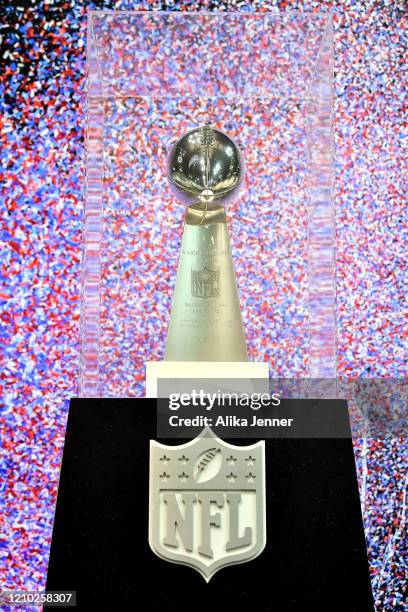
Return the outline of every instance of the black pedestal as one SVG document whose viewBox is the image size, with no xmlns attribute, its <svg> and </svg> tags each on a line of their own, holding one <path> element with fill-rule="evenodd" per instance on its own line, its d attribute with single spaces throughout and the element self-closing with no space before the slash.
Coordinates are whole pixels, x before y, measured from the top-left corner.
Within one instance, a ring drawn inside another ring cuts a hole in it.
<svg viewBox="0 0 408 612">
<path fill-rule="evenodd" d="M 129 609 L 134 606 L 141 610 L 205 611 L 218 609 L 224 601 L 235 610 L 277 611 L 314 609 L 364 612 L 373 610 L 373 606 L 351 439 L 321 440 L 277 439 L 266 441 L 267 545 L 262 554 L 253 561 L 221 569 L 208 583 L 193 569 L 161 560 L 152 553 L 148 543 L 148 475 L 149 439 L 156 439 L 156 418 L 155 401 L 142 399 L 87 399 L 71 401 L 62 466 L 46 590 L 77 591 L 77 608 L 108 610 Z M 160 441 L 170 445 L 179 441 Z M 242 444 L 254 443 L 246 439 Z"/>
</svg>

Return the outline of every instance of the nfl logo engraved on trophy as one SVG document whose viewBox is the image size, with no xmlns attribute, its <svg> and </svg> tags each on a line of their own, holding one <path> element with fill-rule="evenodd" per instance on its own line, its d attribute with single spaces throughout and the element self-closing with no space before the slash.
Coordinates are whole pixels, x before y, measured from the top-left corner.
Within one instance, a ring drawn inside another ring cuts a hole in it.
<svg viewBox="0 0 408 612">
<path fill-rule="evenodd" d="M 220 275 L 218 270 L 211 270 L 205 266 L 201 271 L 191 270 L 191 292 L 193 297 L 206 298 L 218 297 L 220 294 L 219 277 Z"/>
<path fill-rule="evenodd" d="M 150 441 L 149 544 L 155 554 L 167 561 L 187 565 L 199 571 L 207 582 L 219 570 L 227 566 L 252 560 L 263 551 L 266 541 L 264 445 L 264 441 L 246 446 L 235 446 L 222 441 L 207 427 L 201 435 L 188 443 L 177 446 L 162 445 L 154 440 Z"/>
</svg>

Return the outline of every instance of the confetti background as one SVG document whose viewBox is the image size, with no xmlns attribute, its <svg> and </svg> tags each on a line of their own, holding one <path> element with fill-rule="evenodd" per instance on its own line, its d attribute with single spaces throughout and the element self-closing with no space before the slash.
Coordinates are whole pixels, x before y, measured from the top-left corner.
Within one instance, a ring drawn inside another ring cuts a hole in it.
<svg viewBox="0 0 408 612">
<path fill-rule="evenodd" d="M 209 10 L 302 9 L 333 8 L 335 25 L 336 81 L 336 197 L 338 245 L 339 375 L 406 377 L 406 348 L 403 323 L 404 260 L 403 250 L 406 243 L 403 134 L 406 105 L 403 77 L 407 13 L 403 0 L 354 2 L 279 1 L 242 3 L 188 2 L 40 2 L 20 1 L 2 4 L 0 157 L 2 185 L 1 333 L 2 347 L 0 435 L 0 587 L 34 589 L 44 587 L 68 400 L 77 390 L 79 353 L 79 291 L 82 213 L 84 97 L 86 9 Z M 354 442 L 374 595 L 378 610 L 402 610 L 406 577 L 403 559 L 406 492 L 407 441 L 361 440 Z"/>
<path fill-rule="evenodd" d="M 92 12 L 90 52 L 97 55 L 90 78 L 93 87 L 89 102 L 88 187 L 85 215 L 88 240 L 85 250 L 83 345 L 82 395 L 144 396 L 145 362 L 163 358 L 178 262 L 184 210 L 168 188 L 166 162 L 175 137 L 207 122 L 229 134 L 241 147 L 245 161 L 245 180 L 239 197 L 226 207 L 249 359 L 268 362 L 274 376 L 308 377 L 311 363 L 324 364 L 326 376 L 335 376 L 331 367 L 334 341 L 333 317 L 325 315 L 334 302 L 332 250 L 327 256 L 325 222 L 332 229 L 331 210 L 327 174 L 332 180 L 331 151 L 322 134 L 330 133 L 330 60 L 321 50 L 327 25 L 327 16 L 300 17 L 290 12 L 284 17 L 234 14 Z M 315 321 L 324 345 L 310 341 L 309 321 Z M 309 241 L 316 252 L 309 276 L 307 271 Z M 308 241 L 308 209 L 315 211 L 311 228 Z M 94 300 L 100 293 L 102 306 L 100 316 Z M 316 57 L 320 56 L 319 77 L 314 76 Z M 99 343 L 95 343 L 95 329 L 101 330 Z M 326 304 L 316 314 L 317 302 Z M 104 92 L 101 99 L 100 70 Z M 309 302 L 315 306 L 309 317 Z"/>
</svg>

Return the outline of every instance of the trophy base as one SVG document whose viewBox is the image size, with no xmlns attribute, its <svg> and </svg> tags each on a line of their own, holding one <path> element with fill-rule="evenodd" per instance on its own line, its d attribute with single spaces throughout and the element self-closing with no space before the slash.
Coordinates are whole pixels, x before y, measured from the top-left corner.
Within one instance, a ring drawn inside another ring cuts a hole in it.
<svg viewBox="0 0 408 612">
<path fill-rule="evenodd" d="M 265 441 L 267 542 L 264 551 L 253 560 L 222 569 L 207 583 L 195 569 L 162 560 L 153 553 L 148 542 L 149 440 L 156 438 L 156 401 L 145 399 L 71 399 L 61 471 L 48 572 L 47 591 L 76 591 L 78 610 L 111 610 L 136 608 L 147 611 L 166 610 L 205 612 L 220 608 L 220 601 L 235 610 L 258 610 L 262 612 L 281 610 L 351 610 L 370 612 L 373 606 L 353 451 L 351 439 L 274 439 Z M 233 443 L 246 445 L 249 441 L 233 439 Z M 180 440 L 170 440 L 169 444 L 179 444 Z M 327 411 L 333 407 L 327 399 Z M 348 413 L 345 401 L 342 409 Z"/>
<path fill-rule="evenodd" d="M 183 361 L 163 361 L 161 362 L 146 362 L 146 397 L 151 398 L 157 398 L 157 385 L 159 379 L 235 379 L 238 380 L 236 386 L 239 391 L 239 380 L 258 379 L 269 380 L 269 364 L 266 362 L 205 362 Z"/>
</svg>

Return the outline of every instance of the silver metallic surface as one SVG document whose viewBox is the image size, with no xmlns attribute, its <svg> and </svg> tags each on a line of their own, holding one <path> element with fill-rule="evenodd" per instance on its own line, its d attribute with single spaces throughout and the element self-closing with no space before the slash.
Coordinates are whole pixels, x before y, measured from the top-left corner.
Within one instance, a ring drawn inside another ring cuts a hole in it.
<svg viewBox="0 0 408 612">
<path fill-rule="evenodd" d="M 252 560 L 262 552 L 266 542 L 264 441 L 248 446 L 232 446 L 219 438 L 207 427 L 201 435 L 188 443 L 177 446 L 167 446 L 151 440 L 150 449 L 149 544 L 154 553 L 164 560 L 189 566 L 199 571 L 207 582 L 220 569 L 227 566 Z"/>
<path fill-rule="evenodd" d="M 177 198 L 186 204 L 202 204 L 210 209 L 212 205 L 226 203 L 236 196 L 243 177 L 243 164 L 239 149 L 232 139 L 220 131 L 207 125 L 194 129 L 178 140 L 170 152 L 168 166 L 168 175 L 171 188 Z"/>
<path fill-rule="evenodd" d="M 166 345 L 165 361 L 200 361 L 243 362 L 248 360 L 245 338 L 240 309 L 227 226 L 226 222 L 216 222 L 203 225 L 186 223 L 184 229 Z"/>
<path fill-rule="evenodd" d="M 238 148 L 228 136 L 208 125 L 189 132 L 176 143 L 171 152 L 168 165 L 170 183 L 178 198 L 187 204 L 186 216 L 167 340 L 165 356 L 165 361 L 247 361 L 247 353 L 224 208 L 223 204 L 236 194 L 243 177 L 243 164 Z"/>
</svg>

